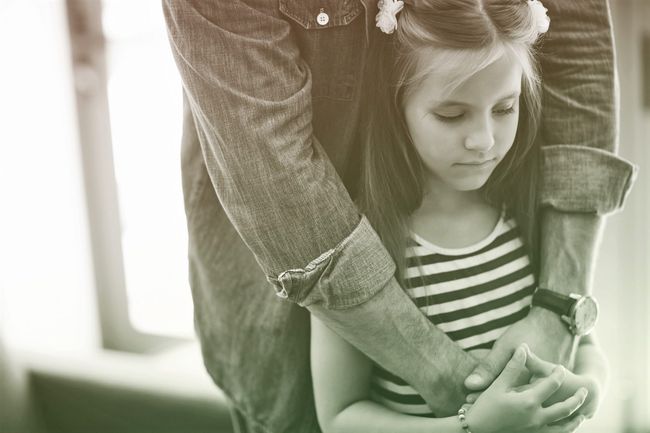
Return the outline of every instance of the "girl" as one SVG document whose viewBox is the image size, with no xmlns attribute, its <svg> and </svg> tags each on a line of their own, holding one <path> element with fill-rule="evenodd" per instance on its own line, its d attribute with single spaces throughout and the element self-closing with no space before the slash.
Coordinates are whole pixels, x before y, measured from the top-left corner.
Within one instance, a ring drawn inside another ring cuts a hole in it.
<svg viewBox="0 0 650 433">
<path fill-rule="evenodd" d="M 536 252 L 535 213 L 536 152 L 533 145 L 540 113 L 539 82 L 533 55 L 536 41 L 550 23 L 539 0 L 407 0 L 405 7 L 401 1 L 382 0 L 377 18 L 378 27 L 366 68 L 364 100 L 367 111 L 362 134 L 364 147 L 362 183 L 358 199 L 360 209 L 368 217 L 397 264 L 397 277 L 424 314 L 461 346 L 476 356 L 490 347 L 507 327 L 526 316 L 535 286 L 536 264 Z M 524 347 L 519 348 L 497 380 L 481 396 L 470 396 L 473 404 L 461 408 L 457 417 L 434 418 L 423 400 L 405 381 L 376 365 L 317 320 L 312 318 L 312 372 L 318 419 L 324 432 L 468 432 L 477 433 L 537 431 L 550 432 L 573 431 L 597 406 L 605 376 L 603 355 L 593 343 L 579 346 L 573 373 L 541 360 Z M 526 371 L 534 375 L 530 383 Z"/>
</svg>

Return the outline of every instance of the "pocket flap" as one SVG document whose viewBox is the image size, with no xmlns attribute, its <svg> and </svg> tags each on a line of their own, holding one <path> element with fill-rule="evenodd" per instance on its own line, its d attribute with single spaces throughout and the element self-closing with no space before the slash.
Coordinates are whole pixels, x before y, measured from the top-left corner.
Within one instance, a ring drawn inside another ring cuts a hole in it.
<svg viewBox="0 0 650 433">
<path fill-rule="evenodd" d="M 288 17 L 299 24 L 306 29 L 315 29 L 346 25 L 353 21 L 362 12 L 363 7 L 358 0 L 279 0 L 279 10 Z M 317 17 L 322 13 L 326 14 L 327 18 L 326 23 L 322 24 L 318 22 Z"/>
</svg>

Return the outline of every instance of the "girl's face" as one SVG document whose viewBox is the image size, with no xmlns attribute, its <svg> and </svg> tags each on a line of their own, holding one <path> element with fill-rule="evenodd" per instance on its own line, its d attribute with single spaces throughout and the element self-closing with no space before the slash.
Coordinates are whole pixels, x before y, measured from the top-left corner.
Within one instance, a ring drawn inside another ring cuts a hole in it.
<svg viewBox="0 0 650 433">
<path fill-rule="evenodd" d="M 428 171 L 428 185 L 437 188 L 446 188 L 458 191 L 475 191 L 484 185 L 495 168 L 512 146 L 518 125 L 519 97 L 521 90 L 522 69 L 518 62 L 508 56 L 502 57 L 473 75 L 447 95 L 443 93 L 447 78 L 431 74 L 405 97 L 403 108 L 406 122 L 415 147 Z"/>
</svg>

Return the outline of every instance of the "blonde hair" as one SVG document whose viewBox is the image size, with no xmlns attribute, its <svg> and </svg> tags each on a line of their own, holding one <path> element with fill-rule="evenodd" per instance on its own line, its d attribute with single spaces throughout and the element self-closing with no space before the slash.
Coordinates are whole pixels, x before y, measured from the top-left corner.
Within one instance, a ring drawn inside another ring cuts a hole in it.
<svg viewBox="0 0 650 433">
<path fill-rule="evenodd" d="M 360 131 L 363 148 L 361 181 L 357 202 L 361 210 L 369 219 L 398 266 L 396 276 L 403 285 L 403 272 L 406 266 L 405 252 L 408 233 L 408 216 L 421 205 L 424 188 L 424 168 L 411 140 L 402 109 L 404 99 L 428 74 L 453 75 L 454 79 L 446 83 L 446 91 L 450 92 L 474 74 L 505 55 L 518 60 L 523 70 L 518 130 L 511 150 L 497 167 L 482 190 L 485 198 L 496 205 L 504 204 L 517 219 L 529 250 L 534 269 L 536 264 L 536 205 L 537 153 L 534 144 L 540 112 L 540 85 L 534 54 L 538 34 L 533 13 L 524 0 L 418 0 L 417 7 L 407 4 L 398 17 L 397 31 L 391 36 L 375 29 L 365 69 L 363 99 L 363 126 Z M 421 58 L 428 60 L 422 65 Z"/>
</svg>

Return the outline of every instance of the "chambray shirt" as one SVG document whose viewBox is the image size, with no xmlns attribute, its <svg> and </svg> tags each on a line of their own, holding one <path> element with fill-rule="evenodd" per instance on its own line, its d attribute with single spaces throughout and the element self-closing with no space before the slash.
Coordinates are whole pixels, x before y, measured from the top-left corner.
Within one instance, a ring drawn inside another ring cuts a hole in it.
<svg viewBox="0 0 650 433">
<path fill-rule="evenodd" d="M 247 418 L 253 432 L 319 432 L 313 401 L 309 365 L 309 311 L 303 307 L 318 304 L 333 312 L 363 303 L 381 290 L 395 289 L 395 265 L 366 218 L 358 214 L 351 198 L 358 175 L 359 143 L 356 136 L 360 111 L 360 80 L 377 10 L 376 0 L 163 0 L 171 47 L 183 82 L 185 100 L 182 169 L 189 242 L 189 263 L 196 327 L 208 373 Z M 610 213 L 621 207 L 634 176 L 634 166 L 615 155 L 617 140 L 617 96 L 609 12 L 605 0 L 544 0 L 552 23 L 540 51 L 544 95 L 541 136 L 542 182 L 538 194 L 542 205 L 566 212 Z M 319 14 L 326 14 L 327 20 L 316 21 Z"/>
</svg>

